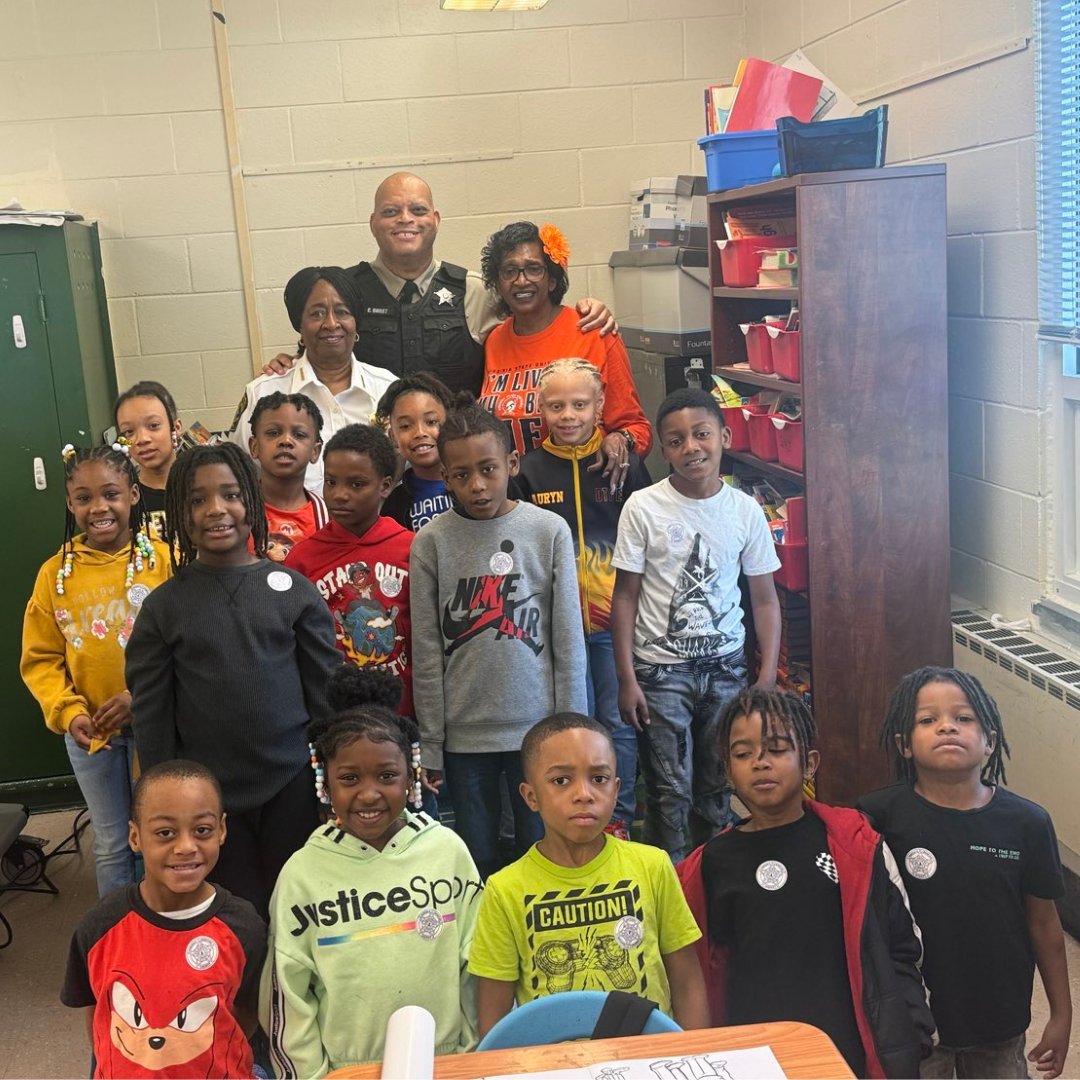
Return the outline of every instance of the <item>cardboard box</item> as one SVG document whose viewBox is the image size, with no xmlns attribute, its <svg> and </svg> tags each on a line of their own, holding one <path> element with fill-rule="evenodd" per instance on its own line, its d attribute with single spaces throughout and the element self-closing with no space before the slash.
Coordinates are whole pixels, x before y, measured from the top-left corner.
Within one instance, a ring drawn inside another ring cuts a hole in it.
<svg viewBox="0 0 1080 1080">
<path fill-rule="evenodd" d="M 615 310 L 626 345 L 660 353 L 682 356 L 708 352 L 711 345 L 710 292 L 708 273 L 708 251 L 674 246 L 614 252 L 608 262 L 613 271 L 615 291 Z"/>
<path fill-rule="evenodd" d="M 672 219 L 652 218 L 631 222 L 627 246 L 631 250 L 660 247 L 672 247 L 706 249 L 708 245 L 708 234 L 706 225 L 694 226 Z"/>
<path fill-rule="evenodd" d="M 635 182 L 630 191 L 630 224 L 628 247 L 632 249 L 663 246 L 706 247 L 708 243 L 707 226 L 706 186 L 704 177 L 682 175 L 670 177 L 650 177 Z"/>
</svg>

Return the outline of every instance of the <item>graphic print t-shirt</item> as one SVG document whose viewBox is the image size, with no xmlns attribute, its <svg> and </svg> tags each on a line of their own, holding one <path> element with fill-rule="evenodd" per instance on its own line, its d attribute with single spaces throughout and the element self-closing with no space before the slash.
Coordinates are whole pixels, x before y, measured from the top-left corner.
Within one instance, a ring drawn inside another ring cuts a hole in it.
<svg viewBox="0 0 1080 1080">
<path fill-rule="evenodd" d="M 252 1076 L 252 1053 L 233 1011 L 239 1005 L 253 1015 L 257 1009 L 259 980 L 266 947 L 266 927 L 249 903 L 219 888 L 211 905 L 201 915 L 178 921 L 152 912 L 142 900 L 137 884 L 110 893 L 82 919 L 72 940 L 61 1000 L 71 1008 L 94 1006 L 93 1041 L 97 1077 L 133 1077 Z"/>
<path fill-rule="evenodd" d="M 411 469 L 406 471 L 400 484 L 391 493 L 383 505 L 382 513 L 415 532 L 435 518 L 453 508 L 452 499 L 444 481 L 427 479 L 417 476 Z"/>
<path fill-rule="evenodd" d="M 998 786 L 986 806 L 966 811 L 937 806 L 920 797 L 909 784 L 900 784 L 867 795 L 857 804 L 893 850 L 909 897 L 912 912 L 921 929 L 925 950 L 922 970 L 942 1042 L 949 1046 L 968 1046 L 1001 1041 L 1023 1033 L 1030 1023 L 1030 1006 L 1035 963 L 1026 921 L 1025 896 L 1057 900 L 1065 890 L 1052 820 L 1043 808 Z"/>
<path fill-rule="evenodd" d="M 668 855 L 658 848 L 609 838 L 600 854 L 585 866 L 573 868 L 553 864 L 534 847 L 518 861 L 489 878 L 481 905 L 468 968 L 476 976 L 515 982 L 518 1003 L 569 990 L 620 990 L 654 1000 L 665 1014 L 671 1015 L 671 995 L 662 957 L 695 942 L 701 935 L 686 903 Z"/>
<path fill-rule="evenodd" d="M 294 546 L 312 535 L 328 521 L 326 507 L 320 497 L 309 494 L 307 503 L 298 510 L 281 510 L 266 503 L 265 507 L 268 529 L 267 559 L 283 563 Z"/>
<path fill-rule="evenodd" d="M 162 542 L 166 542 L 165 529 L 165 490 L 144 485 L 140 483 L 141 500 L 148 523 L 148 530 L 151 537 Z"/>
<path fill-rule="evenodd" d="M 865 1075 L 865 1057 L 855 1018 L 847 966 L 837 868 L 829 852 L 825 826 L 819 817 L 807 812 L 795 822 L 774 828 L 754 831 L 729 830 L 709 842 L 702 855 L 702 874 L 708 906 L 708 931 L 713 944 L 730 949 L 727 967 L 728 1022 L 735 1025 L 793 1019 L 819 1027 L 833 1039 L 856 1076 Z"/>
<path fill-rule="evenodd" d="M 634 637 L 634 655 L 647 663 L 670 664 L 705 657 L 725 656 L 742 649 L 745 635 L 738 583 L 739 570 L 749 576 L 773 573 L 780 566 L 762 508 L 749 496 L 724 483 L 717 494 L 707 499 L 690 499 L 678 493 L 668 478 L 630 496 L 619 522 L 618 537 L 612 561 L 615 568 L 643 574 Z"/>
</svg>

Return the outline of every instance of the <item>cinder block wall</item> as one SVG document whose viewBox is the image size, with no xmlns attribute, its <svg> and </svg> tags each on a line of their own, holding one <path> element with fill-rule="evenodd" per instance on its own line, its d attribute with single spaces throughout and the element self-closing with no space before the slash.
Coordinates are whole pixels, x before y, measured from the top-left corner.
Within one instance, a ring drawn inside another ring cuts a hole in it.
<svg viewBox="0 0 1080 1080">
<path fill-rule="evenodd" d="M 1034 44 L 1022 45 L 1032 34 L 1032 4 L 1024 0 L 746 0 L 747 47 L 753 54 L 783 58 L 800 45 L 814 63 L 859 101 L 890 103 L 888 162 L 945 161 L 948 168 L 948 220 L 951 518 L 953 590 L 980 606 L 1018 618 L 1028 616 L 1046 577 L 1048 478 L 1045 454 L 1044 372 L 1040 368 L 1036 340 Z"/>
<path fill-rule="evenodd" d="M 374 188 L 393 169 L 413 169 L 429 179 L 444 220 L 437 249 L 441 257 L 476 267 L 481 246 L 492 230 L 521 217 L 554 221 L 566 231 L 572 247 L 571 299 L 591 293 L 612 302 L 607 256 L 626 242 L 628 184 L 640 176 L 704 170 L 695 140 L 702 132 L 702 86 L 729 75 L 745 50 L 743 0 L 552 0 L 542 12 L 514 15 L 445 13 L 434 0 L 224 0 L 264 357 L 296 345 L 281 302 L 282 285 L 303 264 L 353 263 L 376 253 L 367 225 Z M 26 206 L 71 207 L 100 221 L 119 382 L 158 377 L 172 389 L 186 419 L 224 427 L 252 370 L 209 0 L 3 0 L 0 40 L 0 197 L 17 196 Z"/>
</svg>

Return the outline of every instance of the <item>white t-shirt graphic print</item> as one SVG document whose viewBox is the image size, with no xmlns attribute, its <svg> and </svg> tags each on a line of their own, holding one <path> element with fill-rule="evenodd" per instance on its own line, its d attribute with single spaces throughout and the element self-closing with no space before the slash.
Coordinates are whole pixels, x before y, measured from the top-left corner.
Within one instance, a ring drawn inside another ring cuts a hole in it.
<svg viewBox="0 0 1080 1080">
<path fill-rule="evenodd" d="M 763 511 L 750 496 L 727 485 L 709 499 L 690 499 L 678 493 L 667 478 L 630 496 L 620 519 L 618 537 L 612 562 L 616 568 L 643 574 L 634 637 L 634 656 L 649 663 L 670 664 L 706 657 L 726 656 L 742 649 L 745 636 L 738 584 L 739 570 L 750 576 L 772 573 L 780 566 Z"/>
</svg>

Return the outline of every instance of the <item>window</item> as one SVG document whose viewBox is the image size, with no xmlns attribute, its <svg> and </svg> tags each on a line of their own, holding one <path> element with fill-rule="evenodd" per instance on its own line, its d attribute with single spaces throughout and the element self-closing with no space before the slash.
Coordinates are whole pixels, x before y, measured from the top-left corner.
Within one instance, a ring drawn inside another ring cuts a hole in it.
<svg viewBox="0 0 1080 1080">
<path fill-rule="evenodd" d="M 1048 371 L 1055 373 L 1057 426 L 1056 495 L 1056 586 L 1063 598 L 1080 605 L 1080 335 L 1080 0 L 1037 0 L 1037 170 L 1039 333 L 1041 354 Z"/>
</svg>

